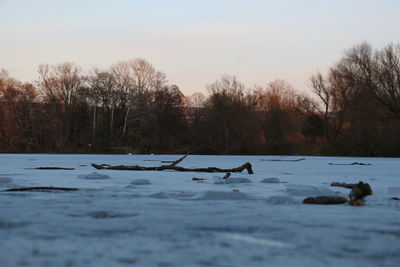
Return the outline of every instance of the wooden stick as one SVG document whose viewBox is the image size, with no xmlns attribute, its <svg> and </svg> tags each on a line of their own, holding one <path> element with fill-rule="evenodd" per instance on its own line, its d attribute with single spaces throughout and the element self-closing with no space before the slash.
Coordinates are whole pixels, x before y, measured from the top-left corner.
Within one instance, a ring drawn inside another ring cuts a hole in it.
<svg viewBox="0 0 400 267">
<path fill-rule="evenodd" d="M 102 164 L 100 165 L 92 163 L 91 165 L 96 169 L 119 170 L 142 171 L 155 171 L 172 170 L 184 172 L 208 172 L 212 173 L 219 172 L 241 172 L 246 169 L 249 174 L 253 174 L 252 166 L 250 163 L 246 163 L 238 167 L 229 169 L 224 169 L 215 167 L 201 168 L 186 168 L 178 166 L 172 165 L 164 165 L 156 167 L 148 167 L 136 165 L 131 166 L 121 165 L 115 166 L 111 166 L 107 164 Z"/>
<path fill-rule="evenodd" d="M 357 165 L 366 166 L 370 166 L 373 164 L 368 163 L 354 162 L 352 163 L 345 164 L 337 163 L 327 163 L 330 165 Z"/>
<path fill-rule="evenodd" d="M 349 188 L 347 189 L 352 189 L 356 184 L 341 183 L 339 182 L 333 182 L 329 185 L 331 186 L 340 187 Z"/>
<path fill-rule="evenodd" d="M 79 189 L 77 188 L 58 187 L 24 187 L 22 188 L 13 188 L 0 191 L 1 192 L 6 192 L 25 191 L 40 191 L 44 192 L 55 191 L 59 190 L 60 191 L 76 191 Z"/>
<path fill-rule="evenodd" d="M 167 163 L 171 163 L 172 166 L 174 166 L 183 161 L 189 154 L 190 153 L 186 153 L 185 155 L 178 159 L 174 161 L 170 161 L 154 160 L 150 160 L 152 159 L 146 160 L 146 159 L 142 161 L 156 162 Z"/>
<path fill-rule="evenodd" d="M 222 179 L 228 179 L 231 175 L 230 171 L 229 173 L 228 171 Z"/>
<path fill-rule="evenodd" d="M 183 161 L 189 154 L 190 153 L 186 153 L 185 155 L 177 160 L 173 161 L 171 165 L 169 166 L 175 166 L 179 163 Z M 164 163 L 163 161 L 160 163 Z"/>
<path fill-rule="evenodd" d="M 75 170 L 74 168 L 70 168 L 58 167 L 38 167 L 33 169 L 44 170 Z"/>
<path fill-rule="evenodd" d="M 350 197 L 350 201 L 353 201 L 357 199 L 362 199 L 367 196 L 372 195 L 372 191 L 370 186 L 366 183 L 364 183 L 360 181 L 351 188 Z"/>
<path fill-rule="evenodd" d="M 267 161 L 282 162 L 297 162 L 305 160 L 305 158 L 302 158 L 298 159 L 291 160 L 275 159 L 260 159 L 260 161 Z"/>
</svg>

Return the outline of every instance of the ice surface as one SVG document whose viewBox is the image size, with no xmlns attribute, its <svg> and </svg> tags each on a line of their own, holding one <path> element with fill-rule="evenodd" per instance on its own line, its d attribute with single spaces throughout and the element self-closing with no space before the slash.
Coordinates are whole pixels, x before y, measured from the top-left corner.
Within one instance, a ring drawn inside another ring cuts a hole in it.
<svg viewBox="0 0 400 267">
<path fill-rule="evenodd" d="M 235 191 L 230 192 L 222 191 L 208 191 L 198 199 L 209 200 L 245 200 L 249 199 L 247 195 L 243 193 Z"/>
<path fill-rule="evenodd" d="M 218 176 L 214 176 L 213 178 L 214 180 L 214 184 L 233 184 L 248 183 L 252 183 L 252 182 L 249 178 L 241 177 L 231 177 L 226 179 L 222 179 L 224 178 Z"/>
<path fill-rule="evenodd" d="M 389 187 L 388 189 L 388 193 L 391 194 L 395 194 L 400 196 L 400 187 Z"/>
<path fill-rule="evenodd" d="M 150 180 L 146 179 L 137 179 L 133 180 L 130 184 L 135 185 L 147 185 L 151 184 Z"/>
<path fill-rule="evenodd" d="M 400 202 L 390 198 L 400 196 L 400 158 L 354 158 L 308 157 L 302 162 L 272 162 L 259 160 L 278 157 L 255 156 L 190 156 L 178 165 L 186 167 L 202 167 L 215 166 L 223 168 L 237 167 L 246 162 L 252 162 L 255 174 L 233 173 L 234 178 L 249 179 L 252 183 L 228 183 L 214 184 L 214 176 L 221 178 L 224 174 L 163 171 L 130 171 L 96 170 L 99 175 L 107 175 L 112 179 L 80 179 L 79 175 L 92 174 L 94 170 L 89 163 L 105 163 L 113 165 L 136 165 L 157 166 L 160 160 L 176 160 L 180 155 L 30 155 L 0 154 L 0 190 L 16 187 L 49 186 L 76 187 L 82 190 L 71 192 L 0 192 L 0 266 L 169 266 L 397 266 L 400 261 Z M 361 180 L 370 184 L 374 193 L 366 198 L 366 207 L 353 207 L 346 204 L 329 206 L 317 205 L 305 205 L 301 203 L 305 197 L 330 194 L 348 196 L 350 189 L 329 187 L 331 182 L 355 183 Z M 71 171 L 56 170 L 48 171 L 31 169 L 38 166 L 58 166 L 76 168 Z M 369 162 L 371 166 L 328 165 L 329 162 Z M 266 177 L 280 177 L 285 183 L 262 182 Z M 192 181 L 192 176 L 208 179 L 201 182 Z M 279 157 L 284 160 L 294 157 Z"/>
<path fill-rule="evenodd" d="M 9 177 L 0 177 L 0 184 L 12 183 L 12 179 Z"/>
<path fill-rule="evenodd" d="M 338 194 L 338 193 L 326 188 L 313 186 L 312 185 L 292 184 L 291 184 L 286 185 L 286 186 L 288 194 L 292 196 L 298 196 L 305 197 L 310 196 L 308 197 L 319 196 L 326 196 Z"/>
<path fill-rule="evenodd" d="M 227 184 L 231 184 L 246 183 L 252 183 L 250 179 L 248 178 L 244 178 L 246 177 L 241 178 L 231 177 L 232 178 L 225 179 L 225 183 Z"/>
<path fill-rule="evenodd" d="M 86 179 L 99 180 L 110 179 L 111 177 L 107 175 L 96 173 L 98 172 L 94 172 L 86 175 L 79 175 L 78 178 L 82 179 Z"/>
<path fill-rule="evenodd" d="M 298 200 L 297 202 L 294 198 L 287 196 L 271 196 L 266 199 L 266 202 L 269 204 L 277 204 L 275 205 L 284 204 L 298 204 Z"/>
<path fill-rule="evenodd" d="M 261 183 L 279 183 L 281 182 L 279 178 L 272 177 L 270 178 L 266 178 L 261 181 Z"/>
</svg>

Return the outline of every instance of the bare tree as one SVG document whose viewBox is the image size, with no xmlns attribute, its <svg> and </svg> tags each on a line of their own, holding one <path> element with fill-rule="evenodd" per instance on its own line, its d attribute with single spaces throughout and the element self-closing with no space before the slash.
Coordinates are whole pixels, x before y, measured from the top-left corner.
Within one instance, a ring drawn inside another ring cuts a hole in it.
<svg viewBox="0 0 400 267">
<path fill-rule="evenodd" d="M 400 44 L 396 45 L 389 45 L 381 50 L 376 52 L 374 58 L 375 62 L 375 73 L 374 77 L 376 80 L 376 87 L 373 87 L 375 96 L 376 96 L 377 100 L 396 116 L 400 118 Z"/>
<path fill-rule="evenodd" d="M 116 79 L 114 74 L 106 71 L 94 70 L 93 74 L 89 79 L 89 84 L 91 91 L 90 97 L 91 103 L 93 107 L 93 119 L 92 128 L 93 136 L 94 138 L 96 128 L 97 110 L 97 106 L 101 105 L 102 108 L 110 111 L 110 133 L 111 139 L 113 135 L 114 121 L 114 111 L 118 103 L 118 92 Z"/>
<path fill-rule="evenodd" d="M 125 106 L 125 113 L 122 133 L 122 137 L 126 136 L 125 135 L 128 122 L 128 117 L 132 106 L 131 101 L 135 93 L 136 88 L 137 90 L 135 79 L 135 73 L 131 66 L 132 65 L 125 61 L 113 65 L 111 68 L 116 78 L 117 85 L 119 89 L 123 94 L 123 98 L 122 99 Z"/>
<path fill-rule="evenodd" d="M 112 66 L 112 71 L 116 76 L 118 85 L 125 94 L 126 96 L 126 110 L 124 118 L 122 137 L 124 137 L 126 133 L 128 125 L 128 119 L 131 111 L 137 103 L 136 100 L 141 98 L 141 96 L 146 95 L 149 91 L 164 87 L 167 83 L 166 75 L 159 71 L 158 71 L 149 63 L 143 59 L 134 59 L 131 60 L 120 62 Z"/>
<path fill-rule="evenodd" d="M 264 149 L 266 153 L 290 153 L 289 148 L 289 141 L 287 137 L 295 133 L 295 120 L 296 114 L 295 110 L 296 104 L 296 95 L 292 86 L 284 80 L 276 80 L 263 87 L 256 87 L 253 93 L 254 105 L 256 109 L 259 120 L 258 123 L 258 138 L 262 144 L 265 144 Z"/>
<path fill-rule="evenodd" d="M 76 65 L 72 63 L 64 63 L 56 65 L 40 65 L 38 70 L 39 74 L 39 87 L 47 98 L 54 101 L 61 103 L 63 111 L 67 110 L 70 105 L 77 90 L 82 83 L 81 74 L 81 69 Z"/>
<path fill-rule="evenodd" d="M 135 74 L 135 83 L 139 92 L 147 90 L 153 90 L 158 88 L 160 89 L 167 84 L 167 80 L 165 74 L 161 72 L 156 70 L 150 63 L 143 59 L 136 59 L 128 62 L 128 63 Z"/>
<path fill-rule="evenodd" d="M 233 76 L 224 75 L 213 83 L 207 86 L 210 96 L 205 103 L 204 108 L 204 115 L 207 129 L 206 133 L 209 140 L 209 146 L 219 152 L 223 152 L 246 150 L 250 145 L 243 140 L 248 140 L 253 131 L 250 131 L 251 126 L 249 122 L 253 119 L 250 113 L 251 108 L 247 104 L 246 87 Z"/>
<path fill-rule="evenodd" d="M 204 94 L 198 92 L 193 94 L 189 97 L 190 104 L 188 106 L 195 108 L 199 108 L 203 107 L 206 100 L 206 96 L 205 98 Z"/>
<path fill-rule="evenodd" d="M 73 105 L 77 98 L 77 93 L 80 87 L 82 87 L 84 81 L 81 75 L 81 69 L 76 65 L 68 62 L 55 65 L 40 65 L 38 70 L 39 74 L 38 86 L 42 93 L 46 102 L 51 103 L 53 107 L 53 112 L 58 116 L 60 131 L 56 139 L 57 148 L 61 149 L 67 145 L 67 142 L 73 140 L 73 135 L 77 135 L 80 133 L 75 129 L 77 126 L 78 117 L 74 115 Z"/>
<path fill-rule="evenodd" d="M 265 87 L 256 87 L 253 93 L 255 97 L 255 103 L 258 110 L 263 111 L 267 111 L 276 106 L 280 106 L 285 108 L 294 106 L 295 99 L 295 95 L 293 87 L 284 80 L 276 80 L 271 82 Z"/>
<path fill-rule="evenodd" d="M 239 82 L 235 76 L 224 75 L 222 78 L 207 86 L 208 92 L 209 90 L 210 95 L 229 95 L 232 99 L 237 100 L 241 100 L 244 96 L 245 90 L 245 86 L 241 83 Z"/>
</svg>

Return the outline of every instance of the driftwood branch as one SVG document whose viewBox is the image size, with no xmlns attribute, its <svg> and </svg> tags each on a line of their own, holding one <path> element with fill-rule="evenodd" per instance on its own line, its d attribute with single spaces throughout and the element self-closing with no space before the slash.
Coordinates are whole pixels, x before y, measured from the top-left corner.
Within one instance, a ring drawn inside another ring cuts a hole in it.
<svg viewBox="0 0 400 267">
<path fill-rule="evenodd" d="M 70 168 L 58 167 L 36 167 L 38 168 L 34 168 L 32 169 L 45 170 L 75 170 L 74 168 Z"/>
<path fill-rule="evenodd" d="M 346 188 L 351 189 L 351 191 L 349 195 L 350 201 L 349 199 L 349 204 L 355 206 L 363 206 L 364 204 L 364 197 L 365 197 L 372 194 L 372 190 L 369 184 L 361 181 L 360 182 L 355 184 L 351 184 L 335 182 L 331 183 L 331 186 L 343 187 Z"/>
<path fill-rule="evenodd" d="M 22 188 L 13 188 L 0 191 L 1 192 L 7 192 L 26 191 L 33 191 L 42 192 L 61 191 L 76 191 L 79 189 L 77 188 L 58 187 L 24 187 Z"/>
<path fill-rule="evenodd" d="M 231 175 L 230 171 L 229 173 L 228 171 L 222 179 L 228 179 Z"/>
<path fill-rule="evenodd" d="M 301 158 L 292 160 L 274 159 L 260 159 L 260 161 L 266 161 L 281 162 L 297 162 L 305 160 L 305 158 Z"/>
<path fill-rule="evenodd" d="M 146 159 L 142 161 L 153 162 L 169 163 L 174 166 L 183 161 L 189 154 L 190 153 L 186 153 L 185 155 L 178 159 L 174 161 L 166 161 L 158 160 Z"/>
<path fill-rule="evenodd" d="M 372 191 L 370 186 L 368 183 L 364 183 L 361 181 L 357 184 L 356 184 L 353 186 L 349 196 L 350 198 L 350 205 L 357 206 L 363 206 L 364 204 L 363 198 L 367 196 L 372 194 Z"/>
<path fill-rule="evenodd" d="M 250 174 L 254 174 L 251 163 L 246 163 L 238 167 L 229 169 L 224 169 L 215 167 L 201 168 L 186 168 L 178 166 L 172 165 L 164 165 L 156 167 L 148 167 L 136 165 L 130 166 L 122 165 L 112 166 L 107 164 L 103 164 L 99 165 L 93 163 L 92 166 L 97 169 L 118 170 L 142 171 L 155 171 L 172 170 L 184 172 L 208 172 L 212 173 L 217 172 L 241 172 L 245 170 Z"/>
<path fill-rule="evenodd" d="M 190 153 L 186 153 L 184 156 L 174 161 L 161 161 L 161 163 L 171 163 L 170 166 L 175 166 L 179 163 L 183 161 L 189 154 Z"/>
<path fill-rule="evenodd" d="M 352 189 L 356 184 L 341 183 L 339 182 L 333 182 L 329 185 L 336 187 L 342 187 L 350 189 Z"/>
<path fill-rule="evenodd" d="M 327 163 L 330 165 L 355 165 L 368 166 L 372 166 L 372 164 L 368 163 L 356 162 L 352 162 L 354 163 L 347 163 L 349 164 L 343 163 L 345 164 L 337 163 Z"/>
</svg>

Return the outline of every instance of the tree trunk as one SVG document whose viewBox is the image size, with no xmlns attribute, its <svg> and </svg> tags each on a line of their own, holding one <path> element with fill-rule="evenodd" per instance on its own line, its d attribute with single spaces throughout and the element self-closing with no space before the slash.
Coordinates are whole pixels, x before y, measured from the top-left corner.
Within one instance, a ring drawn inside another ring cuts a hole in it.
<svg viewBox="0 0 400 267">
<path fill-rule="evenodd" d="M 110 128 L 110 136 L 112 139 L 113 135 L 113 131 L 114 117 L 114 107 L 111 107 L 111 113 Z"/>
<path fill-rule="evenodd" d="M 128 119 L 130 108 L 128 107 L 125 115 L 124 122 L 122 137 L 123 139 L 125 136 L 127 125 Z"/>
<path fill-rule="evenodd" d="M 95 137 L 96 125 L 96 119 L 97 105 L 94 105 L 93 112 L 93 117 L 92 132 L 92 141 L 93 141 Z"/>
</svg>

